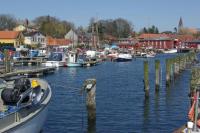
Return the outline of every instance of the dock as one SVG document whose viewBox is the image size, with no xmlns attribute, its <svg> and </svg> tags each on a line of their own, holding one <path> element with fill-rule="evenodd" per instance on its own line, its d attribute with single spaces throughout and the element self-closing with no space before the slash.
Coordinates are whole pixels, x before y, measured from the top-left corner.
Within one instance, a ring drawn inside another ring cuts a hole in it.
<svg viewBox="0 0 200 133">
<path fill-rule="evenodd" d="M 34 58 L 22 57 L 24 58 L 19 58 L 16 60 L 14 60 L 12 61 L 14 65 L 23 65 L 25 64 L 30 65 L 28 64 L 33 65 L 38 65 L 46 62 L 47 60 L 47 58 L 43 57 L 32 57 Z"/>
<path fill-rule="evenodd" d="M 25 76 L 32 77 L 36 76 L 37 77 L 47 74 L 55 72 L 56 68 L 57 67 L 44 67 L 42 68 L 29 69 L 25 70 L 16 70 L 13 72 L 5 73 L 0 75 L 0 78 L 6 78 L 14 76 L 24 75 Z"/>
</svg>

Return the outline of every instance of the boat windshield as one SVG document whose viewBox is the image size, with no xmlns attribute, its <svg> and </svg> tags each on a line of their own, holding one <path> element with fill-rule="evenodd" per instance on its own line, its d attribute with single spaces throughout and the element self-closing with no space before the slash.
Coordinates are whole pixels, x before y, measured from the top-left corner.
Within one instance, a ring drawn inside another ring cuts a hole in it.
<svg viewBox="0 0 200 133">
<path fill-rule="evenodd" d="M 62 61 L 62 53 L 51 53 L 48 59 L 48 61 Z"/>
</svg>

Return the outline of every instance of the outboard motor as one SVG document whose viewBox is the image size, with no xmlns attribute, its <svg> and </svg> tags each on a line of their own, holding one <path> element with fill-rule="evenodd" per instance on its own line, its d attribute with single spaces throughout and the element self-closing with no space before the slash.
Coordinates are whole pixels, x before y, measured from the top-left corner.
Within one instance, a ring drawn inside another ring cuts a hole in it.
<svg viewBox="0 0 200 133">
<path fill-rule="evenodd" d="M 14 85 L 13 89 L 8 89 L 8 88 L 3 90 L 1 94 L 1 97 L 5 105 L 17 105 L 17 104 L 19 101 L 21 97 L 20 95 L 22 94 L 31 88 L 31 84 L 29 79 L 25 78 L 19 78 L 21 79 L 17 79 L 14 81 Z M 29 96 L 28 96 L 24 98 L 23 101 L 20 102 L 25 103 L 28 101 L 29 101 Z"/>
</svg>

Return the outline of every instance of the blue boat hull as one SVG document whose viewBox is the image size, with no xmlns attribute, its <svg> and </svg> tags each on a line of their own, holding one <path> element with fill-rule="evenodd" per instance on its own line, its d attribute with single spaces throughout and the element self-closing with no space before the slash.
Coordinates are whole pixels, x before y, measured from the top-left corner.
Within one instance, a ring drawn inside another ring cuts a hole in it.
<svg viewBox="0 0 200 133">
<path fill-rule="evenodd" d="M 118 62 L 125 62 L 132 61 L 132 59 L 122 58 L 116 58 L 115 61 Z"/>
</svg>

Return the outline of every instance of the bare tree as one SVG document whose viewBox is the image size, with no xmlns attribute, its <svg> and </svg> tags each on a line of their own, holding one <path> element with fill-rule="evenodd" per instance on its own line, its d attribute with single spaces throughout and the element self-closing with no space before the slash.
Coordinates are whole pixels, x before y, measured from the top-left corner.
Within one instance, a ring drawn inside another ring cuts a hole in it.
<svg viewBox="0 0 200 133">
<path fill-rule="evenodd" d="M 17 22 L 17 21 L 15 17 L 14 16 L 5 14 L 1 14 L 0 17 L 0 30 L 12 30 L 15 26 L 16 28 Z"/>
</svg>

